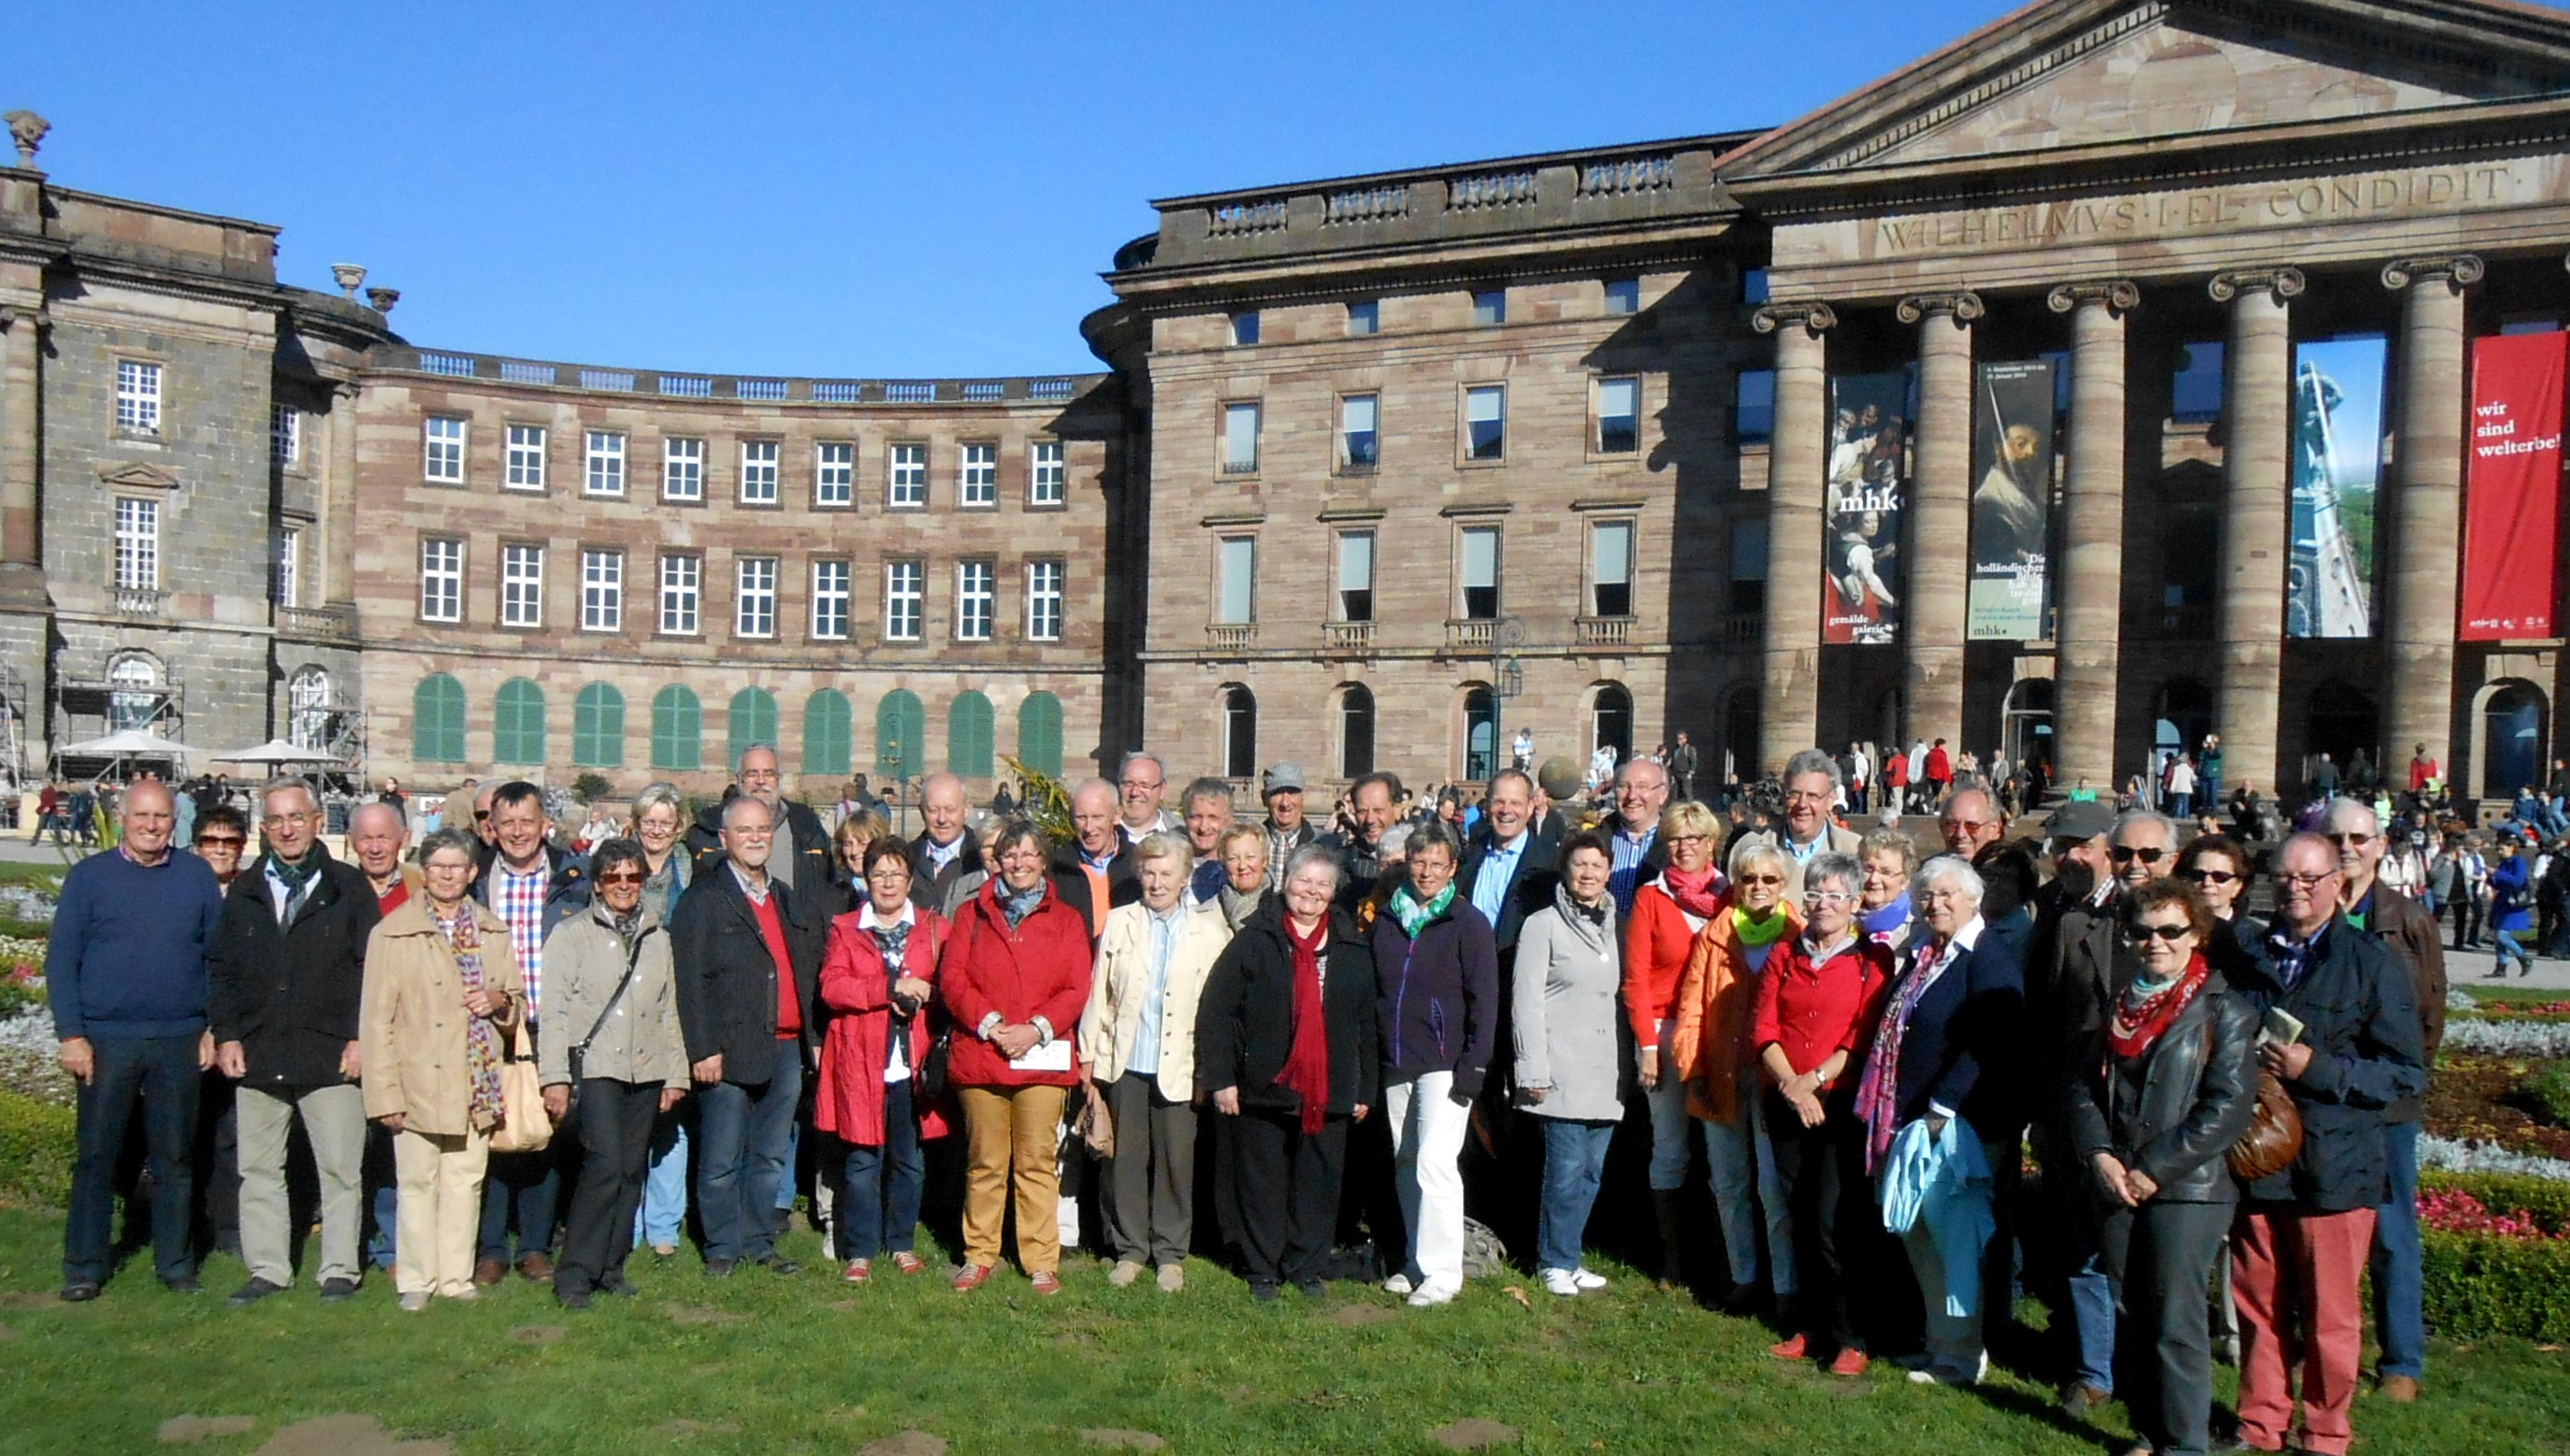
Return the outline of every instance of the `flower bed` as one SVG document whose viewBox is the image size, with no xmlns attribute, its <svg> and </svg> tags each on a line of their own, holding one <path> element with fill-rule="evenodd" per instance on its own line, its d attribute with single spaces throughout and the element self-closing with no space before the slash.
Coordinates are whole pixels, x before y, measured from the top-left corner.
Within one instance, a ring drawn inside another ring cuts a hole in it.
<svg viewBox="0 0 2570 1456">
<path fill-rule="evenodd" d="M 2570 1161 L 2570 1127 L 2554 1125 L 2536 1110 L 2541 1105 L 2529 1088 L 2547 1069 L 2542 1062 L 2520 1058 L 2454 1054 L 2454 1031 L 2450 1025 L 2445 1048 L 2428 1083 L 2424 1128 L 2438 1137 L 2462 1143 L 2487 1144 L 2516 1153 Z M 2570 1037 L 2570 1024 L 2547 1028 Z M 2454 1023 L 2484 1025 L 2505 1023 Z"/>
</svg>

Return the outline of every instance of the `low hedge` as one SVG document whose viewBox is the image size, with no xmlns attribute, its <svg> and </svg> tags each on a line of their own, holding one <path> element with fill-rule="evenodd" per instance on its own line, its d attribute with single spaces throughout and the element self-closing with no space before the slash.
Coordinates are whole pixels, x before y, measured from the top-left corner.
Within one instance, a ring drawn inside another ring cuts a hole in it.
<svg viewBox="0 0 2570 1456">
<path fill-rule="evenodd" d="M 2455 1339 L 2512 1336 L 2548 1343 L 2570 1342 L 2570 1241 L 2521 1239 L 2422 1231 L 2425 1323 L 2441 1336 Z"/>
<path fill-rule="evenodd" d="M 67 1204 L 76 1152 L 76 1115 L 72 1108 L 39 1101 L 6 1091 L 0 1091 L 0 1200 L 31 1202 L 57 1208 Z"/>
</svg>

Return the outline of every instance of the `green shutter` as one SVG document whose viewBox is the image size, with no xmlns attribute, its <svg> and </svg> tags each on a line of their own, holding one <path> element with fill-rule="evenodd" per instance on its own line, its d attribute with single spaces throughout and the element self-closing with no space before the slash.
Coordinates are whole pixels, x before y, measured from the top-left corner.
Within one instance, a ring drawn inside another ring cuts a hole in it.
<svg viewBox="0 0 2570 1456">
<path fill-rule="evenodd" d="M 621 768 L 624 762 L 625 703 L 620 691 L 609 683 L 592 683 L 583 687 L 575 702 L 573 765 L 586 768 Z"/>
<path fill-rule="evenodd" d="M 994 756 L 994 711 L 988 698 L 979 691 L 968 689 L 956 697 L 950 709 L 949 734 L 949 769 L 965 778 L 988 778 L 993 776 Z"/>
<path fill-rule="evenodd" d="M 1044 691 L 1030 693 L 1021 706 L 1018 718 L 1018 759 L 1028 769 L 1059 779 L 1063 772 L 1064 732 L 1061 702 L 1054 694 Z"/>
<path fill-rule="evenodd" d="M 542 766 L 546 758 L 545 698 L 540 686 L 525 678 L 512 678 L 502 685 L 495 700 L 493 757 L 496 763 Z"/>
<path fill-rule="evenodd" d="M 727 764 L 736 769 L 741 756 L 749 747 L 760 744 L 776 745 L 778 709 L 773 694 L 762 688 L 750 687 L 739 690 L 731 698 L 728 711 Z"/>
<path fill-rule="evenodd" d="M 921 699 L 908 689 L 893 689 L 880 699 L 876 719 L 876 773 L 895 779 L 914 779 L 924 775 L 925 712 Z"/>
<path fill-rule="evenodd" d="M 414 692 L 414 728 L 412 758 L 419 763 L 465 763 L 466 696 L 459 680 L 441 671 L 421 680 Z"/>
<path fill-rule="evenodd" d="M 852 709 L 848 698 L 837 690 L 824 688 L 814 692 L 807 701 L 804 713 L 802 771 L 806 774 L 846 775 L 851 772 L 852 742 Z"/>
<path fill-rule="evenodd" d="M 651 766 L 658 770 L 692 771 L 701 768 L 700 729 L 700 707 L 695 693 L 681 685 L 669 685 L 660 690 L 652 700 L 652 737 Z"/>
</svg>

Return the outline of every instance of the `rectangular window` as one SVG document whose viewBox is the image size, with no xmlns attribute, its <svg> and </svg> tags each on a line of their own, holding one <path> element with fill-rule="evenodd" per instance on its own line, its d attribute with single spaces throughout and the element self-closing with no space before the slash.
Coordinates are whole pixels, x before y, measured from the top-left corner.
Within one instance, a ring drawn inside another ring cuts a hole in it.
<svg viewBox="0 0 2570 1456">
<path fill-rule="evenodd" d="M 1037 558 L 1028 562 L 1027 635 L 1033 641 L 1059 641 L 1063 634 L 1066 562 L 1059 558 Z"/>
<path fill-rule="evenodd" d="M 1061 506 L 1067 504 L 1067 468 L 1064 443 L 1058 441 L 1038 441 L 1031 446 L 1030 504 L 1036 506 Z"/>
<path fill-rule="evenodd" d="M 1466 396 L 1467 458 L 1472 461 L 1497 461 L 1504 458 L 1505 442 L 1505 386 L 1493 385 L 1469 387 Z"/>
<path fill-rule="evenodd" d="M 461 590 L 464 571 L 464 544 L 460 539 L 428 538 L 422 541 L 420 550 L 420 614 L 423 620 L 435 622 L 461 622 Z"/>
<path fill-rule="evenodd" d="M 887 485 L 887 506 L 898 509 L 919 509 L 927 506 L 927 446 L 923 443 L 898 443 L 888 446 Z"/>
<path fill-rule="evenodd" d="M 539 627 L 542 622 L 543 573 L 544 548 L 529 543 L 503 546 L 501 619 L 502 626 L 528 628 Z"/>
<path fill-rule="evenodd" d="M 917 641 L 922 637 L 924 604 L 924 564 L 917 560 L 895 560 L 886 562 L 884 635 L 888 640 Z"/>
<path fill-rule="evenodd" d="M 959 505 L 966 507 L 995 507 L 997 503 L 997 445 L 988 441 L 963 444 L 959 457 Z"/>
<path fill-rule="evenodd" d="M 622 630 L 622 604 L 625 564 L 625 552 L 613 549 L 585 549 L 582 554 L 582 591 L 581 628 L 586 631 L 617 632 Z"/>
<path fill-rule="evenodd" d="M 992 636 L 996 594 L 996 569 L 993 562 L 986 560 L 964 560 L 957 565 L 956 639 L 963 641 L 988 641 Z"/>
<path fill-rule="evenodd" d="M 1350 302 L 1347 306 L 1347 330 L 1350 336 L 1362 337 L 1376 335 L 1380 330 L 1379 302 L 1372 300 Z"/>
<path fill-rule="evenodd" d="M 810 634 L 815 639 L 844 640 L 849 636 L 851 604 L 851 564 L 844 558 L 821 558 L 812 562 L 812 580 Z"/>
<path fill-rule="evenodd" d="M 1370 473 L 1377 467 L 1379 446 L 1379 396 L 1372 394 L 1343 396 L 1340 409 L 1340 467 L 1350 473 Z"/>
<path fill-rule="evenodd" d="M 275 535 L 272 588 L 272 599 L 276 605 L 291 608 L 299 605 L 299 559 L 302 531 L 298 526 L 279 527 Z"/>
<path fill-rule="evenodd" d="M 855 464 L 855 445 L 848 442 L 825 442 L 816 445 L 815 464 L 815 504 L 824 507 L 849 507 L 854 505 Z"/>
<path fill-rule="evenodd" d="M 1506 315 L 1506 295 L 1504 289 L 1476 290 L 1473 296 L 1473 321 L 1476 326 L 1495 326 L 1504 323 Z"/>
<path fill-rule="evenodd" d="M 1763 517 L 1736 521 L 1732 527 L 1730 546 L 1730 610 L 1734 613 L 1757 613 L 1765 610 L 1768 569 L 1768 526 Z"/>
<path fill-rule="evenodd" d="M 1252 474 L 1258 470 L 1261 406 L 1255 402 L 1238 402 L 1224 405 L 1221 469 L 1226 474 Z"/>
<path fill-rule="evenodd" d="M 595 497 L 623 497 L 626 491 L 627 436 L 621 432 L 588 431 L 585 442 L 585 493 Z"/>
<path fill-rule="evenodd" d="M 543 426 L 513 425 L 507 427 L 505 486 L 510 490 L 539 491 L 545 489 L 545 459 L 546 431 Z"/>
<path fill-rule="evenodd" d="M 279 468 L 289 470 L 298 468 L 300 461 L 300 412 L 290 405 L 278 404 L 272 406 L 271 439 L 273 463 Z"/>
<path fill-rule="evenodd" d="M 746 505 L 775 505 L 779 498 L 779 467 L 780 443 L 773 440 L 753 440 L 740 443 L 739 501 Z"/>
<path fill-rule="evenodd" d="M 775 635 L 778 559 L 771 556 L 743 556 L 736 561 L 735 636 L 764 639 Z"/>
<path fill-rule="evenodd" d="M 1640 404 L 1638 378 L 1627 376 L 1598 380 L 1596 388 L 1597 433 L 1595 448 L 1599 454 L 1630 454 L 1638 450 Z"/>
<path fill-rule="evenodd" d="M 1737 376 L 1735 399 L 1735 434 L 1738 445 L 1765 444 L 1771 440 L 1774 420 L 1774 396 L 1775 376 L 1773 370 L 1744 370 Z"/>
<path fill-rule="evenodd" d="M 2176 422 L 2209 424 L 2218 420 L 2223 405 L 2225 342 L 2219 340 L 2184 344 L 2178 351 L 2178 364 L 2172 375 L 2171 418 Z"/>
<path fill-rule="evenodd" d="M 1590 550 L 1591 614 L 1602 617 L 1620 617 L 1632 614 L 1632 556 L 1634 525 L 1630 521 L 1600 522 L 1591 528 Z"/>
<path fill-rule="evenodd" d="M 1234 346 L 1248 346 L 1258 344 L 1260 337 L 1260 314 L 1254 310 L 1243 310 L 1229 315 L 1229 341 Z"/>
<path fill-rule="evenodd" d="M 1347 532 L 1338 537 L 1337 593 L 1340 620 L 1355 623 L 1374 621 L 1374 592 L 1376 538 L 1374 532 Z"/>
<path fill-rule="evenodd" d="M 1499 530 L 1494 528 L 1467 528 L 1459 536 L 1459 573 L 1464 618 L 1474 620 L 1493 620 L 1499 616 Z"/>
<path fill-rule="evenodd" d="M 115 502 L 115 585 L 122 590 L 158 590 L 160 502 L 156 500 L 120 497 Z"/>
<path fill-rule="evenodd" d="M 1253 621 L 1256 553 L 1256 538 L 1243 536 L 1219 539 L 1217 561 L 1218 572 L 1214 622 L 1223 625 L 1244 625 Z"/>
<path fill-rule="evenodd" d="M 1640 284 L 1638 278 L 1608 279 L 1604 284 L 1604 312 L 1610 316 L 1626 316 L 1638 312 L 1640 297 Z"/>
<path fill-rule="evenodd" d="M 694 635 L 700 630 L 701 557 L 693 553 L 671 553 L 660 556 L 658 630 L 665 634 Z"/>
<path fill-rule="evenodd" d="M 695 502 L 702 500 L 705 443 L 701 438 L 670 437 L 664 441 L 663 499 L 672 502 Z"/>
<path fill-rule="evenodd" d="M 163 370 L 161 364 L 121 359 L 117 366 L 116 421 L 119 431 L 130 434 L 157 435 L 161 432 L 163 396 Z"/>
<path fill-rule="evenodd" d="M 431 416 L 424 423 L 424 452 L 423 473 L 426 481 L 439 484 L 462 484 L 465 480 L 467 422 L 464 418 Z"/>
</svg>

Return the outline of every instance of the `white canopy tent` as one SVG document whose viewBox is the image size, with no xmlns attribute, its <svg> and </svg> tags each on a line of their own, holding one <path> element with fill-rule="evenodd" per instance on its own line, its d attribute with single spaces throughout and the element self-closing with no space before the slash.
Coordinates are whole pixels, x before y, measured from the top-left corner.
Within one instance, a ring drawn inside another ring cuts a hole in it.
<svg viewBox="0 0 2570 1456">
<path fill-rule="evenodd" d="M 315 765 L 329 767 L 346 767 L 345 760 L 326 751 L 300 747 L 282 739 L 272 739 L 258 746 L 211 755 L 217 762 L 279 766 L 300 765 Z"/>
</svg>

